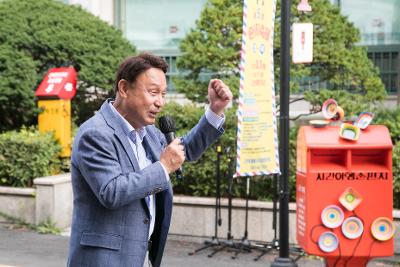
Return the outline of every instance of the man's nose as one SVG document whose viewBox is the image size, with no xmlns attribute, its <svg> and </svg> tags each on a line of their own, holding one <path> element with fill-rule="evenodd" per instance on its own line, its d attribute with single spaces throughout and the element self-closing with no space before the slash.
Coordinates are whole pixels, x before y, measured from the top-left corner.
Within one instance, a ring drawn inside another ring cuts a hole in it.
<svg viewBox="0 0 400 267">
<path fill-rule="evenodd" d="M 154 104 L 158 107 L 160 107 L 164 106 L 165 102 L 165 99 L 163 95 L 159 95 Z"/>
</svg>

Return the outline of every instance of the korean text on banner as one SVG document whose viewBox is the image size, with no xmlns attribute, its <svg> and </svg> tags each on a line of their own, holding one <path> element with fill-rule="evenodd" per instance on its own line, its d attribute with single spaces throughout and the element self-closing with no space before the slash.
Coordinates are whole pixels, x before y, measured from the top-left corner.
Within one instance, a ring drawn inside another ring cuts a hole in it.
<svg viewBox="0 0 400 267">
<path fill-rule="evenodd" d="M 237 148 L 237 163 L 235 177 L 240 176 L 245 176 L 266 175 L 280 172 L 279 163 L 276 115 L 275 101 L 274 78 L 273 55 L 273 40 L 276 0 L 245 0 L 243 8 L 243 30 L 240 69 L 240 83 L 238 117 Z"/>
</svg>

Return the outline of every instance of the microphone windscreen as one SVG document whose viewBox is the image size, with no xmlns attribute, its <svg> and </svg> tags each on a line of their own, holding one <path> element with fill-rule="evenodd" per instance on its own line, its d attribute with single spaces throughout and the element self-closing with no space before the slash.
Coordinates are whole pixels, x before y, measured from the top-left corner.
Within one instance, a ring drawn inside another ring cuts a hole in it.
<svg viewBox="0 0 400 267">
<path fill-rule="evenodd" d="M 168 115 L 164 115 L 159 118 L 159 125 L 161 132 L 165 134 L 171 132 L 175 132 L 176 128 L 175 126 L 175 122 L 173 118 L 172 117 Z"/>
</svg>

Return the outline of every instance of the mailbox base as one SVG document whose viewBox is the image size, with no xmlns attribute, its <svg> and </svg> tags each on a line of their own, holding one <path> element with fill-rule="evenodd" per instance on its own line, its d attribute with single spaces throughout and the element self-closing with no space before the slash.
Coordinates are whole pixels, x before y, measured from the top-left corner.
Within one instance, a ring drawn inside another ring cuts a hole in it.
<svg viewBox="0 0 400 267">
<path fill-rule="evenodd" d="M 364 257 L 339 257 L 341 258 L 335 257 L 327 257 L 325 258 L 326 262 L 326 267 L 343 267 L 352 266 L 363 267 L 367 266 L 368 262 L 369 262 L 370 258 Z"/>
</svg>

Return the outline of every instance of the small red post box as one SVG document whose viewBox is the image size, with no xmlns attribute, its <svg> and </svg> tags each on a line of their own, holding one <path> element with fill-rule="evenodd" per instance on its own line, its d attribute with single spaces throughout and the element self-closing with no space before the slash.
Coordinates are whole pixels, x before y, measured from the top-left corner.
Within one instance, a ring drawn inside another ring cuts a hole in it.
<svg viewBox="0 0 400 267">
<path fill-rule="evenodd" d="M 35 93 L 35 95 L 40 99 L 64 99 L 69 100 L 73 98 L 76 93 L 77 73 L 73 67 L 64 67 L 60 68 L 53 68 L 48 71 L 43 80 L 40 84 Z"/>
<path fill-rule="evenodd" d="M 57 140 L 59 141 L 62 147 L 61 157 L 69 157 L 71 153 L 71 99 L 76 95 L 77 72 L 71 67 L 64 68 L 56 68 L 50 69 L 36 91 L 35 95 L 38 97 L 38 106 L 43 110 L 39 115 L 38 121 L 39 131 L 44 132 L 49 131 L 53 131 Z"/>
<path fill-rule="evenodd" d="M 392 215 L 393 204 L 392 171 L 392 144 L 388 129 L 384 126 L 372 125 L 362 131 L 357 141 L 351 141 L 339 138 L 339 126 L 330 126 L 319 128 L 304 126 L 300 128 L 297 141 L 297 175 L 296 190 L 297 218 L 297 239 L 300 246 L 308 253 L 326 258 L 327 266 L 366 266 L 370 258 L 392 256 L 394 251 L 394 227 Z"/>
</svg>

